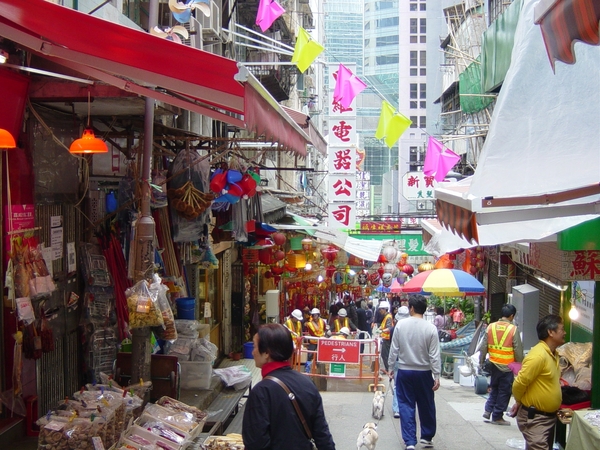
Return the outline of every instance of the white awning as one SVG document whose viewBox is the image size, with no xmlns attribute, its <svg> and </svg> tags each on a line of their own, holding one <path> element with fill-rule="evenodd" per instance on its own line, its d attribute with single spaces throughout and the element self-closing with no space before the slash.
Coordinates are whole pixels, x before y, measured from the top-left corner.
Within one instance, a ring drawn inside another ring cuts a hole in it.
<svg viewBox="0 0 600 450">
<path fill-rule="evenodd" d="M 546 238 L 558 232 L 600 216 L 600 107 L 600 90 L 598 86 L 598 68 L 600 64 L 600 47 L 576 43 L 577 62 L 572 65 L 557 65 L 554 73 L 548 63 L 540 28 L 533 23 L 533 9 L 538 0 L 525 0 L 516 31 L 511 63 L 496 103 L 485 143 L 474 174 L 471 178 L 450 186 L 445 183 L 435 189 L 439 222 L 468 239 L 468 244 L 490 245 L 521 241 L 533 241 Z"/>
</svg>

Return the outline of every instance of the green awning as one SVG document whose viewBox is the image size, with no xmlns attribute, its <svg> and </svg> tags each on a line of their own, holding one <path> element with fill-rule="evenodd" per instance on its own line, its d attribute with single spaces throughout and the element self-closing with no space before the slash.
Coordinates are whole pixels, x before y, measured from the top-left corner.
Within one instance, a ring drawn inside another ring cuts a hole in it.
<svg viewBox="0 0 600 450">
<path fill-rule="evenodd" d="M 483 34 L 482 50 L 481 55 L 482 84 L 484 92 L 491 92 L 498 88 L 503 82 L 511 62 L 512 51 L 514 44 L 514 37 L 521 10 L 523 5 L 523 0 L 515 0 L 490 26 Z"/>
<path fill-rule="evenodd" d="M 481 70 L 480 57 L 478 57 L 476 61 L 470 64 L 459 76 L 459 89 L 461 110 L 465 113 L 476 113 L 486 108 L 493 100 L 493 98 L 485 96 L 484 95 L 481 78 Z"/>
</svg>

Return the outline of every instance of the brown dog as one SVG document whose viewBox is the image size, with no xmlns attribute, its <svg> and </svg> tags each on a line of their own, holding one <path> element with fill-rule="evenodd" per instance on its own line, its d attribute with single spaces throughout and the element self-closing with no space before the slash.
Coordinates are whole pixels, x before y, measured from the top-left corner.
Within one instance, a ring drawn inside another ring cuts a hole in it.
<svg viewBox="0 0 600 450">
<path fill-rule="evenodd" d="M 368 450 L 374 450 L 378 439 L 377 426 L 375 423 L 366 423 L 360 433 L 357 439 L 357 450 L 359 450 L 364 446 Z"/>
</svg>

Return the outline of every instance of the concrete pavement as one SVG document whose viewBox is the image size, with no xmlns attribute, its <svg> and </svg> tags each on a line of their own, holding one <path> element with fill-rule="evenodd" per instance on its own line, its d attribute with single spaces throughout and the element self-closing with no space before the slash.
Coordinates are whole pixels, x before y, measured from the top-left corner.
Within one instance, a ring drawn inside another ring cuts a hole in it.
<svg viewBox="0 0 600 450">
<path fill-rule="evenodd" d="M 514 419 L 506 417 L 511 426 L 499 426 L 484 422 L 482 416 L 486 399 L 482 396 L 476 395 L 472 387 L 465 387 L 446 379 L 442 378 L 440 388 L 436 393 L 437 433 L 433 440 L 435 450 L 454 450 L 467 449 L 480 450 L 497 449 L 508 450 L 507 440 L 513 438 L 522 440 L 522 436 L 518 429 Z M 338 450 L 356 449 L 356 440 L 360 431 L 365 423 L 374 421 L 371 417 L 371 405 L 373 393 L 364 391 L 354 392 L 327 391 L 322 393 L 326 416 Z M 401 435 L 399 419 L 393 419 L 391 391 L 386 396 L 384 417 L 378 423 L 379 440 L 377 446 L 377 450 L 405 449 Z M 423 448 L 420 444 L 417 449 Z"/>
</svg>

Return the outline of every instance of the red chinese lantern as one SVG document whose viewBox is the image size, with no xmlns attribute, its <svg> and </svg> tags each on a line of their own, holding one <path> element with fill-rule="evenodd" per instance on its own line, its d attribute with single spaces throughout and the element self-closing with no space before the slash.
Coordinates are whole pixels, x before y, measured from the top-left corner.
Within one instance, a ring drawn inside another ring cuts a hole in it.
<svg viewBox="0 0 600 450">
<path fill-rule="evenodd" d="M 272 264 L 273 254 L 272 250 L 269 248 L 265 248 L 267 249 L 262 249 L 258 251 L 258 257 L 259 261 L 263 264 L 268 265 Z"/>
<path fill-rule="evenodd" d="M 339 249 L 332 245 L 330 245 L 324 248 L 321 248 L 321 253 L 326 260 L 330 263 L 334 261 L 339 251 Z"/>
<path fill-rule="evenodd" d="M 406 264 L 401 267 L 401 271 L 405 273 L 407 276 L 411 276 L 414 272 L 414 268 L 413 266 L 409 264 Z"/>
<path fill-rule="evenodd" d="M 286 241 L 286 237 L 284 233 L 278 232 L 271 234 L 272 241 L 273 240 L 276 245 L 282 246 L 284 245 Z"/>
<path fill-rule="evenodd" d="M 285 252 L 281 250 L 278 250 L 274 253 L 274 257 L 276 261 L 280 261 L 284 259 L 285 257 Z"/>
</svg>

